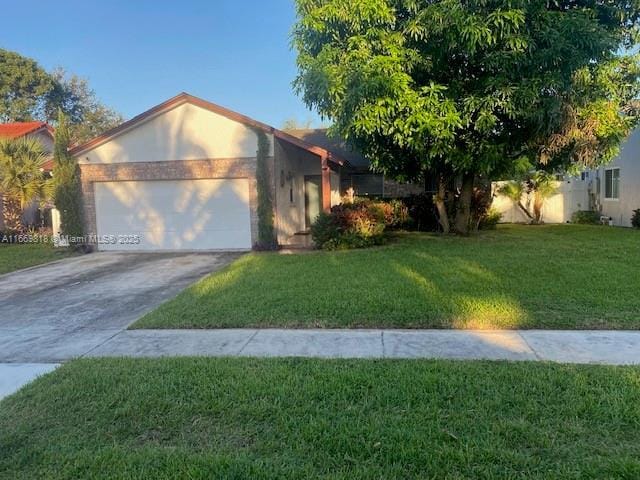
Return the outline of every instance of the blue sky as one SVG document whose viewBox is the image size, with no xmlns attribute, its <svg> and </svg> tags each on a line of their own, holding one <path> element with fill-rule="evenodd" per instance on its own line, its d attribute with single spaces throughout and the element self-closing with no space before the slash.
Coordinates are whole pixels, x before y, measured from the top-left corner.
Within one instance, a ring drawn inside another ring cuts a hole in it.
<svg viewBox="0 0 640 480">
<path fill-rule="evenodd" d="M 292 90 L 291 83 L 296 73 L 294 52 L 290 48 L 290 32 L 295 19 L 293 0 L 181 0 L 177 1 L 113 0 L 99 2 L 94 0 L 32 1 L 27 8 L 19 2 L 7 2 L 2 8 L 4 21 L 0 33 L 1 47 L 35 59 L 47 70 L 60 66 L 71 72 L 87 78 L 100 99 L 129 118 L 183 91 L 206 99 L 278 127 L 289 117 L 302 121 L 313 120 L 315 125 L 320 125 L 319 117 L 308 110 Z"/>
</svg>

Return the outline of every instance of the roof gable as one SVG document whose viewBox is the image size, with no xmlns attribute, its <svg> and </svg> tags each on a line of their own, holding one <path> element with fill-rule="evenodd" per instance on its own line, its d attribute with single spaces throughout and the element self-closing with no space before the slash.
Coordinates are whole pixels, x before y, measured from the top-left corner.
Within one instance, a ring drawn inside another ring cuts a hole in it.
<svg viewBox="0 0 640 480">
<path fill-rule="evenodd" d="M 53 128 L 45 122 L 37 121 L 31 122 L 17 122 L 2 124 L 0 124 L 0 138 L 19 138 L 36 132 L 41 130 L 48 133 L 53 138 Z"/>
<path fill-rule="evenodd" d="M 83 144 L 70 148 L 70 154 L 78 155 L 88 151 L 108 142 L 172 109 L 184 104 L 189 104 L 197 106 L 252 128 L 272 134 L 276 137 L 309 151 L 317 155 L 331 160 L 339 164 L 343 163 L 342 159 L 324 148 L 311 144 L 280 130 L 241 114 L 202 99 L 183 92 L 176 96 L 150 109 L 95 138 Z"/>
<path fill-rule="evenodd" d="M 255 130 L 244 124 L 188 102 L 184 102 L 148 118 L 133 127 L 106 141 L 75 155 L 80 164 L 102 164 L 214 159 L 229 159 L 254 158 L 258 149 L 258 139 Z"/>
</svg>

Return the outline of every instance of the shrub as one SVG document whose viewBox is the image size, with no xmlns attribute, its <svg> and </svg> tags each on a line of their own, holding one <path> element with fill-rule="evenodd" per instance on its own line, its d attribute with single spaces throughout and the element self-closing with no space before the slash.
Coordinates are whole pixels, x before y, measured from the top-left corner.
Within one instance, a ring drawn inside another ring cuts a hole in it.
<svg viewBox="0 0 640 480">
<path fill-rule="evenodd" d="M 437 231 L 439 227 L 438 217 L 437 216 L 432 194 L 428 193 L 423 193 L 410 196 L 402 200 L 402 202 L 406 208 L 407 218 L 402 226 L 407 229 L 421 231 Z"/>
<path fill-rule="evenodd" d="M 481 230 L 492 230 L 496 229 L 496 225 L 499 223 L 502 218 L 502 213 L 498 211 L 498 210 L 494 208 L 490 208 L 488 211 L 480 220 L 478 227 Z"/>
<path fill-rule="evenodd" d="M 55 172 L 53 179 L 55 184 L 54 197 L 54 202 L 60 213 L 61 222 L 60 226 L 61 234 L 81 237 L 84 231 L 82 194 L 79 169 L 76 160 L 67 152 L 70 144 L 70 135 L 67 116 L 59 109 L 58 116 L 58 124 L 55 134 L 54 154 Z"/>
<path fill-rule="evenodd" d="M 393 228 L 398 228 L 402 227 L 408 223 L 409 217 L 409 212 L 408 208 L 403 201 L 398 199 L 394 199 L 387 203 L 391 207 L 392 213 L 390 220 L 386 222 L 388 227 Z"/>
<path fill-rule="evenodd" d="M 340 225 L 339 227 L 337 216 L 332 213 L 321 212 L 311 227 L 311 234 L 313 240 L 317 247 L 322 247 L 340 236 Z"/>
<path fill-rule="evenodd" d="M 470 226 L 472 230 L 477 230 L 482 228 L 481 226 L 483 223 L 489 216 L 493 199 L 490 186 L 480 186 L 474 188 L 471 201 L 471 215 L 470 220 L 471 224 Z M 495 228 L 495 224 L 500 220 L 501 216 L 494 222 L 492 227 L 490 226 L 487 228 Z"/>
<path fill-rule="evenodd" d="M 600 216 L 598 212 L 587 210 L 581 210 L 573 213 L 571 218 L 571 222 L 575 224 L 600 224 Z"/>
<path fill-rule="evenodd" d="M 270 141 L 267 136 L 263 131 L 256 129 L 258 145 L 256 173 L 257 187 L 257 193 L 258 235 L 258 241 L 254 248 L 261 250 L 269 250 L 277 248 L 277 241 L 274 229 L 274 222 L 273 203 L 271 195 L 271 178 L 268 165 L 270 146 Z"/>
<path fill-rule="evenodd" d="M 346 203 L 332 207 L 331 213 L 321 213 L 311 228 L 311 234 L 316 247 L 332 250 L 339 249 L 362 248 L 374 245 L 381 244 L 384 240 L 384 234 L 387 221 L 393 221 L 394 215 L 394 210 L 388 203 L 363 199 L 358 199 L 352 203 Z"/>
<path fill-rule="evenodd" d="M 636 228 L 640 228 L 640 209 L 637 209 L 633 211 L 633 216 L 632 214 L 631 222 L 632 226 Z"/>
</svg>

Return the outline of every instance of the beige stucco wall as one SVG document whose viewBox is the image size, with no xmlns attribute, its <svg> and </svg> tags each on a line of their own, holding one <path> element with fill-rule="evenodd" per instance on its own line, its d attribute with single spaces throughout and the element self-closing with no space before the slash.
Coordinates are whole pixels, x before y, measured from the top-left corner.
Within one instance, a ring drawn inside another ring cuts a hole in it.
<svg viewBox="0 0 640 480">
<path fill-rule="evenodd" d="M 43 131 L 39 131 L 29 135 L 26 137 L 38 139 L 46 153 L 53 153 L 54 147 L 54 141 L 50 134 Z"/>
<path fill-rule="evenodd" d="M 85 209 L 85 223 L 87 233 L 96 233 L 95 182 L 161 180 L 214 179 L 247 179 L 249 184 L 249 202 L 252 244 L 258 241 L 257 192 L 256 169 L 257 135 L 253 130 L 243 124 L 191 104 L 183 104 L 153 118 L 110 140 L 78 155 L 77 159 L 80 166 Z M 270 150 L 267 160 L 273 186 L 274 178 L 273 135 L 268 135 Z"/>
<path fill-rule="evenodd" d="M 78 163 L 85 164 L 142 162 L 235 158 L 255 158 L 257 149 L 257 136 L 252 129 L 243 124 L 190 103 L 186 103 L 177 106 L 145 121 L 145 122 L 105 143 L 78 155 Z M 273 136 L 269 135 L 270 142 L 273 146 Z M 268 155 L 273 156 L 273 147 Z"/>
<path fill-rule="evenodd" d="M 337 205 L 341 203 L 340 180 L 340 176 L 337 172 L 331 171 L 330 174 L 331 198 L 331 206 Z"/>
<path fill-rule="evenodd" d="M 599 177 L 600 185 L 599 202 L 601 214 L 612 218 L 614 225 L 630 227 L 633 210 L 640 209 L 640 129 L 633 132 L 626 142 L 622 145 L 620 153 L 611 163 L 593 172 L 593 184 L 597 182 Z M 619 200 L 605 199 L 605 169 L 619 167 L 620 169 Z M 597 194 L 597 188 L 595 184 L 592 191 Z"/>
<path fill-rule="evenodd" d="M 321 161 L 319 157 L 298 147 L 276 140 L 275 145 L 275 180 L 276 232 L 279 244 L 285 244 L 294 243 L 292 236 L 305 230 L 305 204 L 304 175 L 321 175 Z M 340 175 L 332 170 L 330 179 L 331 189 L 331 202 L 332 206 L 340 203 Z M 290 188 L 293 192 L 292 199 L 290 195 Z"/>
<path fill-rule="evenodd" d="M 548 223 L 562 223 L 570 220 L 573 212 L 579 210 L 596 209 L 602 215 L 611 218 L 614 225 L 630 227 L 633 210 L 640 208 L 640 129 L 637 129 L 621 146 L 620 154 L 607 165 L 587 172 L 588 177 L 583 180 L 579 177 L 572 177 L 562 183 L 558 194 L 548 200 L 544 208 L 544 220 Z M 516 206 L 507 198 L 499 196 L 495 198 L 493 206 L 503 213 L 503 222 L 519 222 L 527 220 Z M 620 168 L 619 199 L 605 199 L 605 169 Z M 589 202 L 590 195 L 595 201 Z"/>
</svg>

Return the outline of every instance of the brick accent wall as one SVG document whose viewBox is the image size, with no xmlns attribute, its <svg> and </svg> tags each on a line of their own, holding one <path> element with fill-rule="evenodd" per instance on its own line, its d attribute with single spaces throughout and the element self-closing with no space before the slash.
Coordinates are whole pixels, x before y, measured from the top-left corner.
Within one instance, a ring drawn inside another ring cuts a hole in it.
<svg viewBox="0 0 640 480">
<path fill-rule="evenodd" d="M 237 158 L 229 159 L 178 160 L 174 161 L 97 164 L 80 164 L 85 220 L 85 229 L 88 234 L 97 233 L 94 188 L 94 182 L 121 181 L 211 179 L 232 178 L 247 178 L 249 182 L 251 233 L 253 245 L 257 241 L 258 235 L 256 164 L 256 158 Z M 269 162 L 273 174 L 273 156 Z"/>
</svg>

